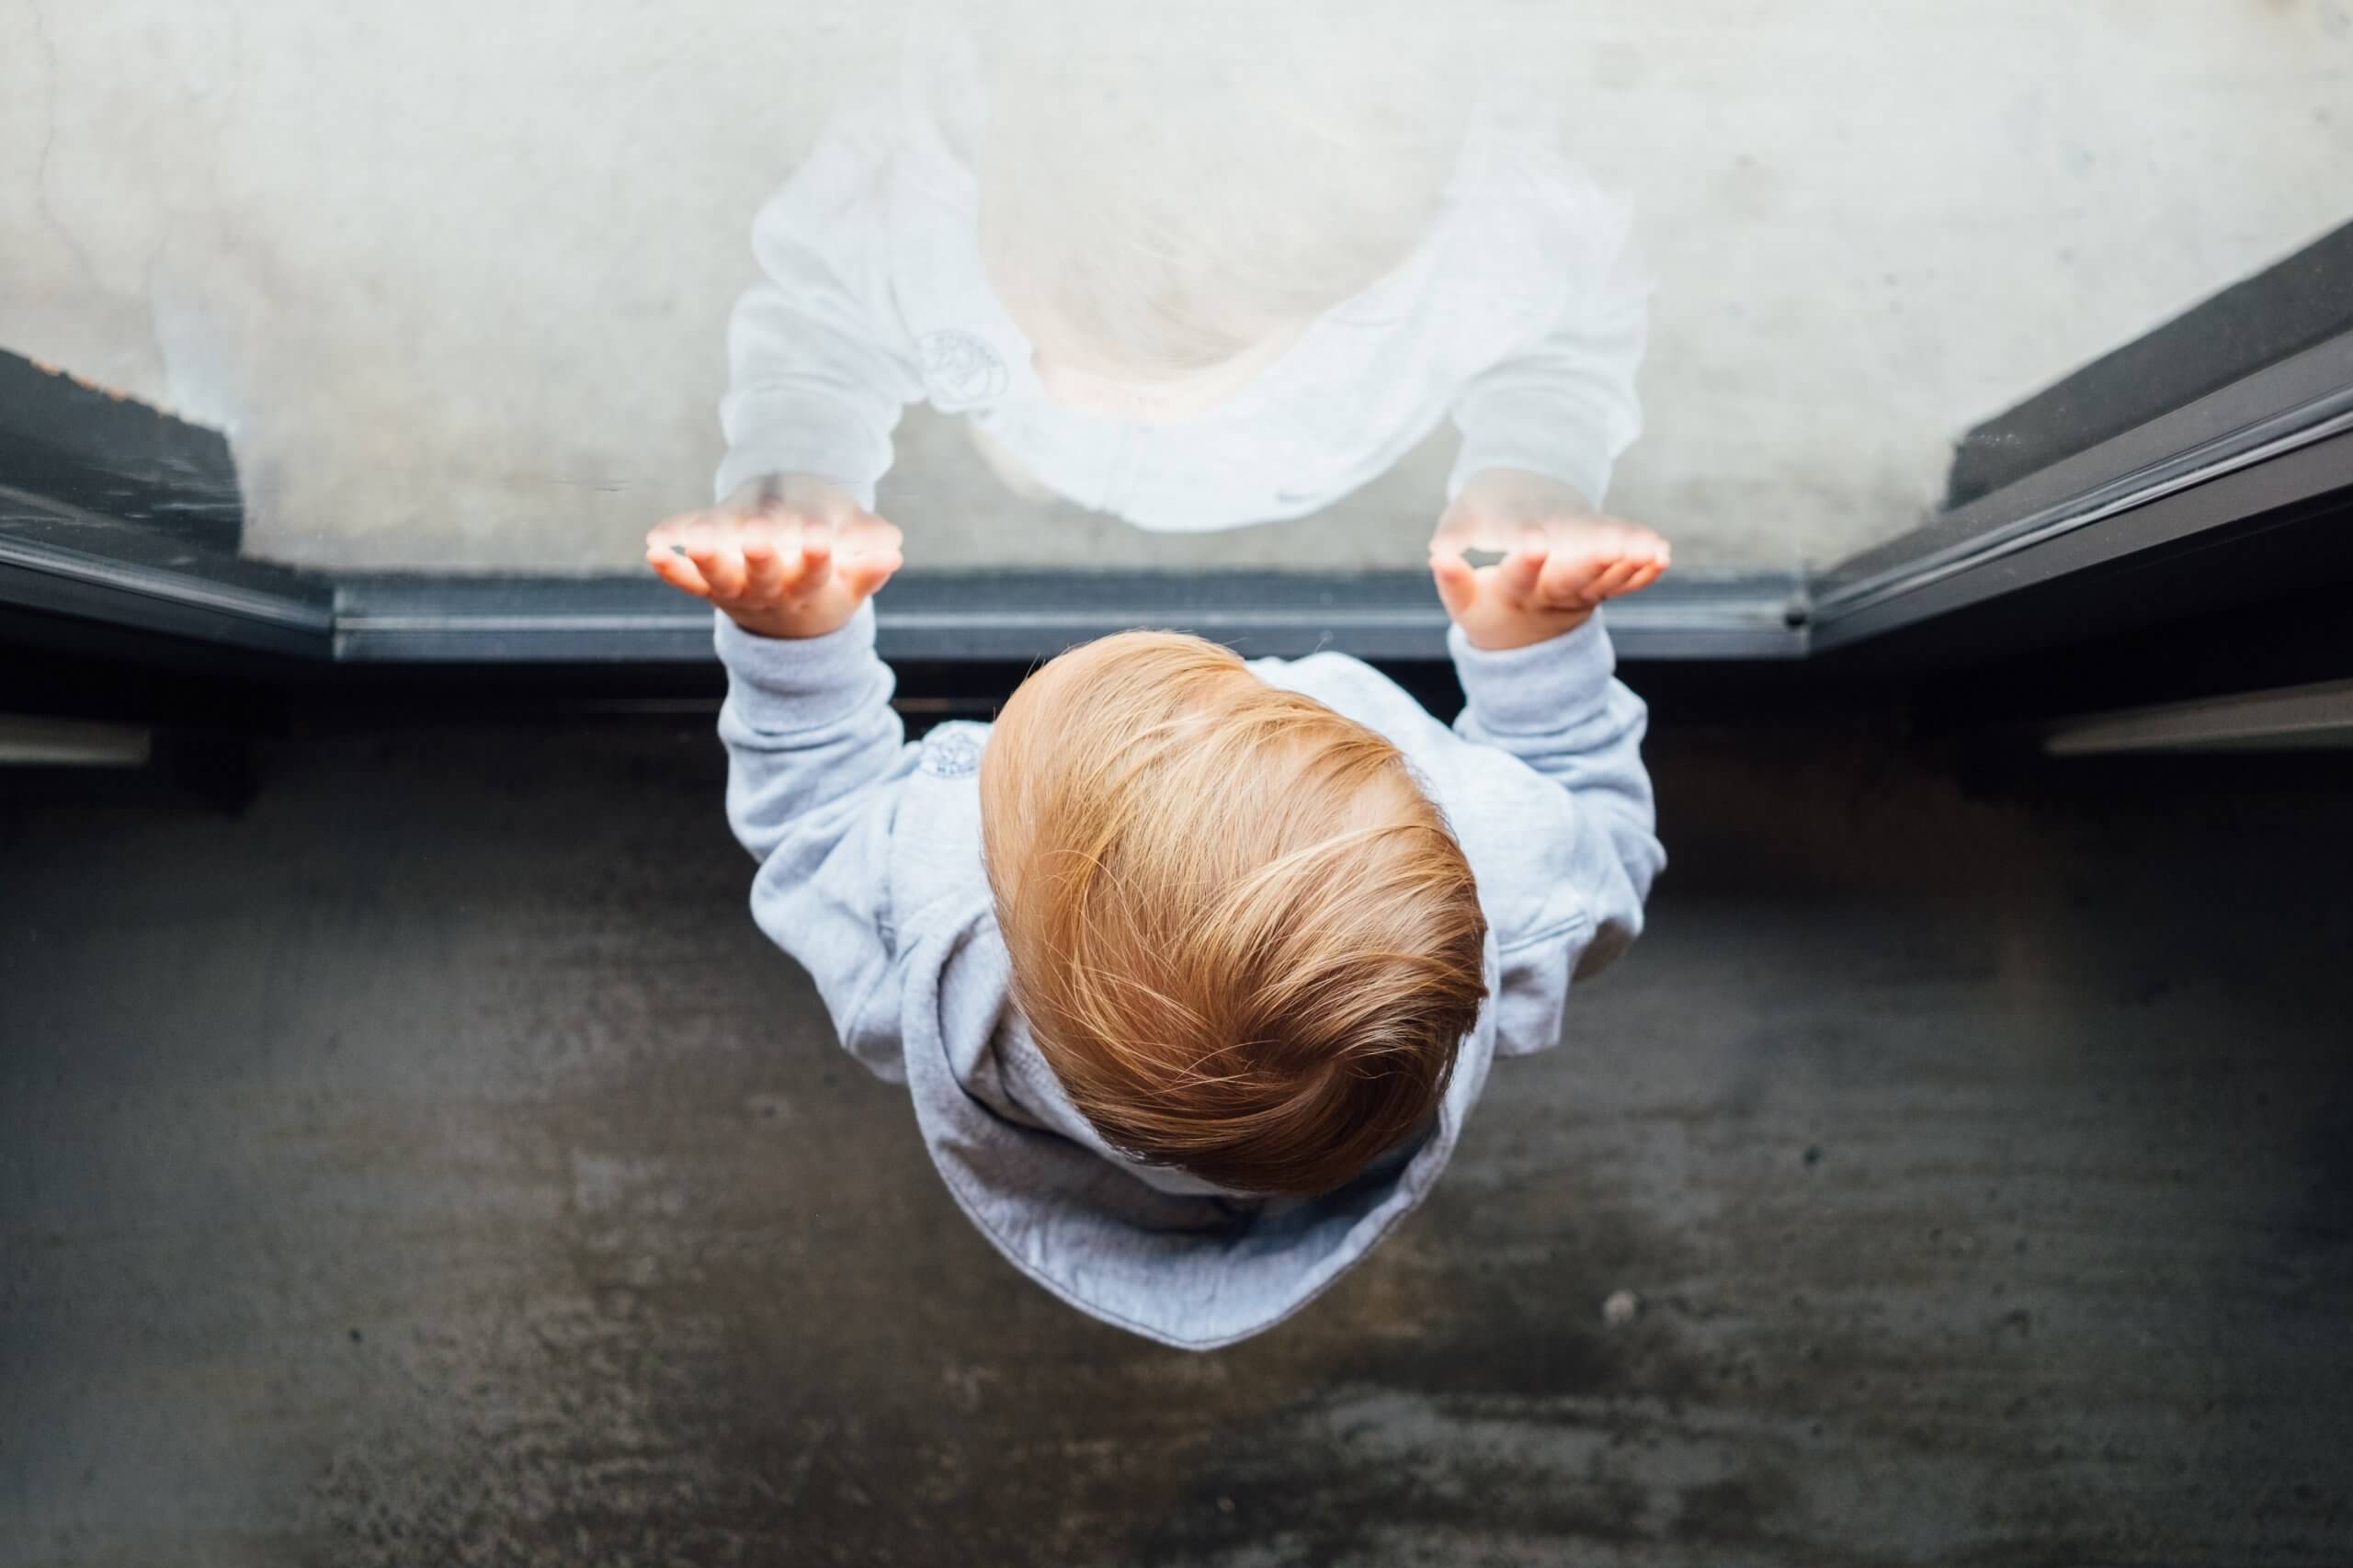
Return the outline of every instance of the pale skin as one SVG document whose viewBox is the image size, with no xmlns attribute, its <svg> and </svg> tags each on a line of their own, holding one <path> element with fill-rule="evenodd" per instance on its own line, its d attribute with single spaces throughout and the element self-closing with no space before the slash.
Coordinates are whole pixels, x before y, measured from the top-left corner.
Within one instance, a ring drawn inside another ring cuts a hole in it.
<svg viewBox="0 0 2353 1568">
<path fill-rule="evenodd" d="M 1533 473 L 1491 469 L 1473 477 L 1442 517 L 1430 547 L 1430 570 L 1442 604 L 1473 646 L 1495 652 L 1529 646 L 1575 630 L 1603 603 L 1648 587 L 1668 567 L 1671 552 L 1665 540 L 1647 528 L 1597 513 L 1571 488 Z M 767 638 L 804 639 L 837 631 L 902 566 L 902 537 L 896 527 L 861 507 L 840 487 L 819 478 L 788 475 L 756 483 L 715 507 L 669 517 L 647 535 L 646 562 L 665 583 L 713 605 L 745 631 Z M 1465 556 L 1470 550 L 1502 554 L 1497 563 L 1474 567 Z"/>
<path fill-rule="evenodd" d="M 1441 518 L 1430 545 L 1430 567 L 1441 602 L 1472 646 L 1496 652 L 1531 645 L 1581 627 L 1602 603 L 1640 591 L 1657 580 L 1671 564 L 1671 550 L 1665 539 L 1646 527 L 1597 513 L 1574 489 L 1543 476 L 1515 470 L 1491 469 L 1473 475 Z M 1465 557 L 1469 550 L 1502 554 L 1496 564 L 1474 567 Z"/>
<path fill-rule="evenodd" d="M 665 582 L 716 607 L 747 632 L 772 638 L 802 639 L 824 635 L 844 625 L 902 564 L 900 530 L 861 506 L 842 487 L 814 477 L 789 475 L 756 482 L 715 507 L 672 517 L 647 534 L 646 563 Z"/>
</svg>

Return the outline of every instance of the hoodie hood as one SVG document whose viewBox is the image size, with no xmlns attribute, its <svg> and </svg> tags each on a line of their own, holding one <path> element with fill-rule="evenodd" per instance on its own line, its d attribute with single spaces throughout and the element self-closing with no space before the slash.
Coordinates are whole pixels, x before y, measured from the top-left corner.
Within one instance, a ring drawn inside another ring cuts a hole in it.
<svg viewBox="0 0 2353 1568">
<path fill-rule="evenodd" d="M 1495 1054 L 1492 1008 L 1464 1040 L 1445 1096 L 1431 1124 L 1336 1191 L 1313 1198 L 1270 1198 L 1228 1192 L 1181 1171 L 1142 1165 L 1109 1146 L 1070 1100 L 1006 997 L 1006 953 L 985 905 L 908 955 L 903 1018 L 905 1075 L 927 1151 L 959 1204 L 1006 1258 L 1058 1297 L 1096 1317 L 1174 1347 L 1207 1351 L 1269 1328 L 1321 1294 L 1422 1200 L 1449 1161 Z"/>
</svg>

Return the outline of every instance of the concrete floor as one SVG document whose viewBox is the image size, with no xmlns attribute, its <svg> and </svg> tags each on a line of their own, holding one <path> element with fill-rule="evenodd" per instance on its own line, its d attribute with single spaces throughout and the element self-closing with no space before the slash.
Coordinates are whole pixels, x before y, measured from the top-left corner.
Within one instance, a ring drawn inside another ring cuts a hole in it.
<svg viewBox="0 0 2353 1568">
<path fill-rule="evenodd" d="M 837 1053 L 805 982 L 745 917 L 747 867 L 719 821 L 717 751 L 701 722 L 583 730 L 414 729 L 273 745 L 248 811 L 6 801 L 0 858 L 0 1561 L 17 1568 L 152 1563 L 966 1563 L 1216 1568 L 1360 1564 L 2339 1564 L 2353 1559 L 2353 1111 L 2352 842 L 2338 773 L 2313 787 L 1984 803 L 1867 740 L 1679 730 L 1669 715 L 1654 752 L 1674 864 L 1636 953 L 1574 1005 L 1565 1050 L 1504 1067 L 1434 1201 L 1346 1284 L 1278 1333 L 1207 1358 L 1154 1347 L 1075 1316 L 1014 1275 L 965 1224 L 925 1161 L 902 1099 Z M 1635 1322 L 1605 1325 L 1602 1301 L 1625 1289 L 1644 1303 Z"/>
<path fill-rule="evenodd" d="M 500 6 L 435 0 L 354 11 L 290 0 L 0 0 L 0 343 L 224 427 L 234 437 L 256 553 L 319 564 L 633 569 L 649 522 L 709 497 L 727 307 L 753 276 L 746 235 L 755 206 L 793 167 L 838 83 L 863 81 L 892 56 L 890 0 Z M 1818 0 L 1806 6 L 1724 0 L 1536 6 L 1503 2 L 1504 37 L 1479 76 L 1522 73 L 1566 104 L 1577 157 L 1633 203 L 1657 275 L 1647 436 L 1622 466 L 1612 505 L 1674 535 L 1687 566 L 1775 568 L 1827 561 L 1912 525 L 1939 490 L 1949 440 L 1972 424 L 2353 216 L 2353 15 L 2345 0 Z M 891 501 L 918 563 L 1416 565 L 1439 504 L 1440 453 L 1308 525 L 1181 540 L 1012 502 L 970 461 L 953 430 L 915 429 Z"/>
</svg>

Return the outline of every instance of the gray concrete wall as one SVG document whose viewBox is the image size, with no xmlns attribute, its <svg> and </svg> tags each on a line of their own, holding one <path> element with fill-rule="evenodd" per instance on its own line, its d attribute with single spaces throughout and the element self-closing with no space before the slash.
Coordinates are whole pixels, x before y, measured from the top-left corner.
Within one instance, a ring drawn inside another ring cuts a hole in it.
<svg viewBox="0 0 2353 1568">
<path fill-rule="evenodd" d="M 703 497 L 715 458 L 722 318 L 751 267 L 745 240 L 754 206 L 790 169 L 835 87 L 888 57 L 890 5 L 782 3 L 318 6 L 297 0 L 7 0 L 0 6 L 0 342 L 231 429 L 252 500 L 252 547 L 282 559 L 358 564 L 629 566 L 649 520 Z M 1910 524 L 1939 484 L 1947 442 L 1971 422 L 2353 215 L 2353 20 L 2344 0 L 1837 0 L 1800 6 L 1698 0 L 1691 4 L 1522 7 L 1512 62 L 1564 97 L 1586 160 L 1635 200 L 1659 275 L 1649 436 L 1624 469 L 1615 504 L 1678 537 L 1688 565 L 1826 560 Z M 1159 540 L 1074 514 L 1012 505 L 942 428 L 916 428 L 893 499 L 922 562 L 1418 562 L 1442 454 L 1316 523 L 1207 540 Z"/>
</svg>

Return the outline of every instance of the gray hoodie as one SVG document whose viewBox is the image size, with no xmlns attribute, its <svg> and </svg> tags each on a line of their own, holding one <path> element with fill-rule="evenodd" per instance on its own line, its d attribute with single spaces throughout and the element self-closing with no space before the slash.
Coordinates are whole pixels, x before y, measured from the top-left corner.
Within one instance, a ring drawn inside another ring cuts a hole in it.
<svg viewBox="0 0 2353 1568">
<path fill-rule="evenodd" d="M 1262 680 L 1319 699 L 1397 744 L 1455 830 L 1474 874 L 1486 921 L 1488 998 L 1431 1126 L 1338 1191 L 1313 1199 L 1252 1198 L 1123 1157 L 1075 1110 L 1009 1000 L 1008 962 L 982 862 L 977 773 L 989 726 L 949 722 L 911 744 L 891 703 L 894 678 L 876 654 L 870 606 L 837 632 L 803 642 L 758 639 L 721 619 L 716 639 L 731 681 L 719 728 L 731 757 L 727 813 L 738 837 L 759 862 L 750 899 L 755 920 L 813 977 L 847 1051 L 881 1078 L 907 1085 L 929 1154 L 962 1210 L 1007 1259 L 1045 1288 L 1090 1315 L 1173 1346 L 1213 1349 L 1271 1327 L 1332 1284 L 1420 1202 L 1447 1163 L 1495 1060 L 1555 1045 L 1569 986 L 1620 952 L 1641 928 L 1644 895 L 1664 861 L 1640 751 L 1645 707 L 1612 676 L 1613 653 L 1599 618 L 1552 642 L 1500 654 L 1449 642 L 1469 706 L 1450 732 L 1377 671 L 1336 653 L 1249 665 Z"/>
</svg>

